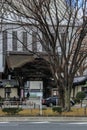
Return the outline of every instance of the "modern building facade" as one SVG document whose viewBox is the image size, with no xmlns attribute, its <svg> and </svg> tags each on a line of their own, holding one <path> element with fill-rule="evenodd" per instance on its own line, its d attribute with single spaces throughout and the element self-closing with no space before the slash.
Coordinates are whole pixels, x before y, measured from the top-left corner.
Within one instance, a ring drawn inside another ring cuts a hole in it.
<svg viewBox="0 0 87 130">
<path fill-rule="evenodd" d="M 31 90 L 34 96 L 34 92 L 37 92 L 37 95 L 41 93 L 39 92 L 42 91 L 42 90 L 46 92 L 46 91 L 48 92 L 46 96 L 51 95 L 50 87 L 55 87 L 55 82 L 54 84 L 52 80 L 52 75 L 49 68 L 49 64 L 45 62 L 45 58 L 46 60 L 48 57 L 37 36 L 37 30 L 34 30 L 33 24 L 27 23 L 22 24 L 15 21 L 12 15 L 10 18 L 8 14 L 8 19 L 6 20 L 1 20 L 0 27 L 0 78 L 2 79 L 6 79 L 10 80 L 14 79 L 19 81 L 20 90 L 18 90 L 18 96 L 19 96 L 23 97 L 27 95 L 27 92 L 31 92 L 29 91 Z M 64 33 L 63 33 L 65 26 L 63 27 L 64 28 L 60 27 L 61 36 L 64 41 Z M 59 2 L 61 6 L 60 11 L 64 7 L 63 0 L 61 1 L 59 0 Z M 34 53 L 38 53 L 38 52 L 41 54 L 40 57 L 36 57 L 38 56 Z M 42 40 L 43 42 L 44 38 L 43 35 L 41 34 Z M 54 90 L 53 89 L 55 95 L 56 92 L 54 88 Z M 24 87 L 25 85 L 25 89 L 24 91 Z M 35 89 L 36 87 L 37 85 L 37 89 Z M 37 83 L 38 80 L 38 85 Z M 17 17 L 16 18 L 17 20 Z"/>
<path fill-rule="evenodd" d="M 39 94 L 40 89 L 44 89 L 43 91 L 48 91 L 49 94 L 51 94 L 50 89 L 49 89 L 52 84 L 50 79 L 52 78 L 52 75 L 49 69 L 49 65 L 43 60 L 43 56 L 45 60 L 46 58 L 47 60 L 47 55 L 37 37 L 37 30 L 34 30 L 34 28 L 32 25 L 32 24 L 24 22 L 24 24 L 20 24 L 22 23 L 17 21 L 21 18 L 15 15 L 14 16 L 9 12 L 5 10 L 10 7 L 6 4 L 4 0 L 1 0 L 0 3 L 1 16 L 0 29 L 0 79 L 6 79 L 11 80 L 17 78 L 18 81 L 19 79 L 19 83 L 20 89 L 19 96 L 23 97 L 25 95 L 24 92 L 24 85 L 25 87 L 27 86 L 28 88 L 31 83 L 34 88 L 35 84 L 36 83 L 32 83 L 32 81 L 38 82 L 39 90 L 34 90 L 37 91 Z M 60 12 L 62 13 L 62 9 L 60 9 L 64 7 L 64 0 L 60 1 L 60 0 L 58 2 Z M 41 57 L 39 59 L 35 53 L 37 53 L 41 53 Z M 43 42 L 44 39 L 44 38 L 45 37 L 41 36 Z M 30 86 L 30 88 L 32 89 L 31 84 Z M 59 14 L 60 16 L 58 17 L 61 17 L 61 14 Z M 47 90 L 44 90 L 46 89 L 47 87 Z M 27 83 L 29 82 L 29 84 Z M 53 86 L 55 86 L 54 84 Z"/>
</svg>

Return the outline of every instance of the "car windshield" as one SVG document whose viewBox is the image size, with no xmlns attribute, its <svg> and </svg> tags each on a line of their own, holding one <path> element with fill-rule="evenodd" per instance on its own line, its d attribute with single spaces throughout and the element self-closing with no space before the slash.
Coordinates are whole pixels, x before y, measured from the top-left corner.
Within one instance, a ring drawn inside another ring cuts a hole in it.
<svg viewBox="0 0 87 130">
<path fill-rule="evenodd" d="M 51 97 L 50 97 L 45 100 L 47 100 L 51 99 Z"/>
<path fill-rule="evenodd" d="M 55 99 L 59 99 L 58 98 L 57 96 L 51 96 L 53 97 L 49 97 L 45 100 Z"/>
</svg>

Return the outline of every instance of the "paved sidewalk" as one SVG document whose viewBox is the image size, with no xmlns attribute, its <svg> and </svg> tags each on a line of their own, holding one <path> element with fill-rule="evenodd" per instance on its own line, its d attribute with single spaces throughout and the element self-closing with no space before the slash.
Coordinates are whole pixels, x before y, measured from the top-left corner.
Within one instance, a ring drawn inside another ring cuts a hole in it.
<svg viewBox="0 0 87 130">
<path fill-rule="evenodd" d="M 73 121 L 82 121 L 80 122 L 85 121 L 87 121 L 87 117 L 0 117 L 0 122 L 4 122 L 17 121 L 26 121 L 33 122 L 31 121 L 35 122 L 34 121 L 38 122 L 39 121 L 40 122 L 42 121 L 47 122 L 45 121 L 52 122 L 58 122 L 63 121 L 63 122 L 67 121 L 65 122 L 70 121 L 70 122 Z"/>
</svg>

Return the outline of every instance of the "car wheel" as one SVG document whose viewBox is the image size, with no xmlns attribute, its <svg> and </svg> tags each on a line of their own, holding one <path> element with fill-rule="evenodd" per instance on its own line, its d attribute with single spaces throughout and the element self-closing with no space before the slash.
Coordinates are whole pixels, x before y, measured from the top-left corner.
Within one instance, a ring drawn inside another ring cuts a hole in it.
<svg viewBox="0 0 87 130">
<path fill-rule="evenodd" d="M 73 106 L 71 102 L 70 105 L 71 106 Z"/>
</svg>

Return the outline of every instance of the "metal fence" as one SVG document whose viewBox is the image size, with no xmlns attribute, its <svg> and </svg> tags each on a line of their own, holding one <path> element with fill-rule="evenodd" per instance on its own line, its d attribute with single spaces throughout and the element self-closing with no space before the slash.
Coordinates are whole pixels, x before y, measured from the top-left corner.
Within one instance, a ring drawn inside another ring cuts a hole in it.
<svg viewBox="0 0 87 130">
<path fill-rule="evenodd" d="M 7 107 L 5 108 L 10 107 L 19 107 L 27 109 L 27 108 L 31 108 L 35 109 L 36 108 L 40 108 L 40 104 L 41 105 L 39 101 L 35 100 L 37 101 L 28 100 L 24 101 L 11 101 L 3 100 L 5 101 L 0 101 L 0 107 L 3 108 Z"/>
</svg>

